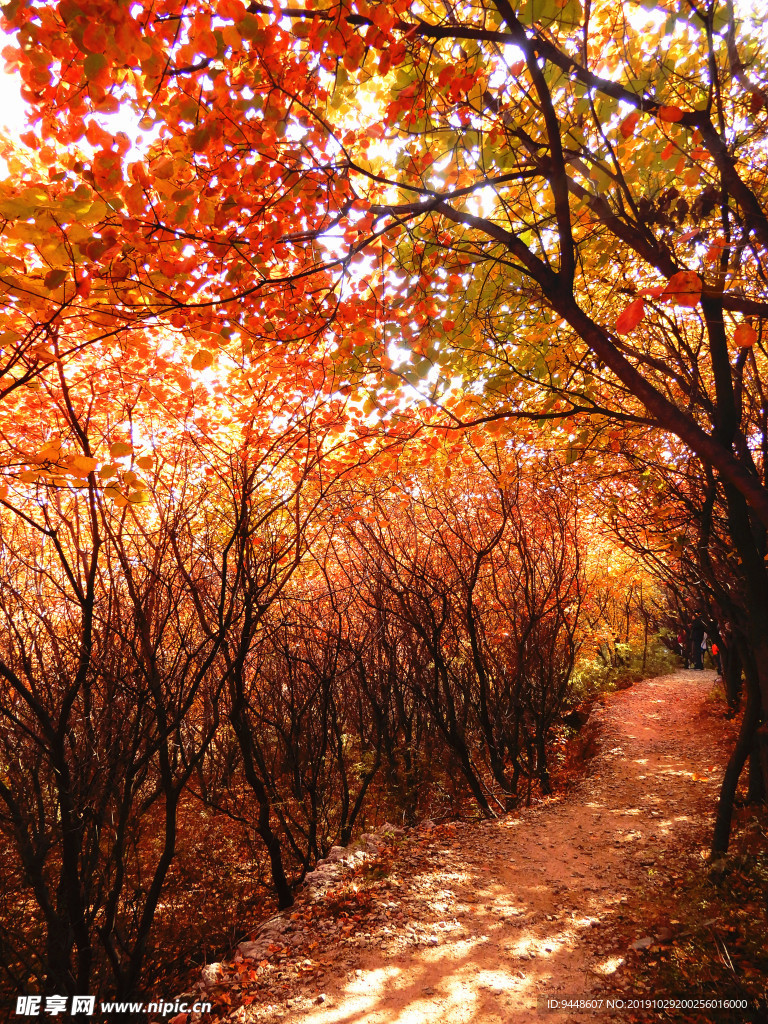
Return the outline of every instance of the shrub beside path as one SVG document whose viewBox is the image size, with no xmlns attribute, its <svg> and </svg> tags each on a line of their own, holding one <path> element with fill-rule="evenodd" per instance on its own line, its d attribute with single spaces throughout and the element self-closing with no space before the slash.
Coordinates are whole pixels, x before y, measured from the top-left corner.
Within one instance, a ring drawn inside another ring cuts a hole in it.
<svg viewBox="0 0 768 1024">
<path fill-rule="evenodd" d="M 713 672 L 679 671 L 610 695 L 595 708 L 588 728 L 597 729 L 597 750 L 585 775 L 562 795 L 494 821 L 415 829 L 398 836 L 391 847 L 313 903 L 303 897 L 273 928 L 257 959 L 238 955 L 233 962 L 207 968 L 207 986 L 226 1021 L 326 1024 L 522 1024 L 536 1017 L 541 998 L 584 999 L 621 993 L 641 959 L 658 943 L 672 942 L 681 922 L 664 919 L 663 906 L 652 914 L 656 931 L 649 934 L 642 894 L 655 887 L 657 895 L 697 864 L 709 841 L 715 802 L 734 726 L 723 721 L 723 705 L 712 701 Z M 546 1012 L 540 1019 L 585 1021 L 590 1015 Z M 647 990 L 649 998 L 670 994 Z"/>
</svg>

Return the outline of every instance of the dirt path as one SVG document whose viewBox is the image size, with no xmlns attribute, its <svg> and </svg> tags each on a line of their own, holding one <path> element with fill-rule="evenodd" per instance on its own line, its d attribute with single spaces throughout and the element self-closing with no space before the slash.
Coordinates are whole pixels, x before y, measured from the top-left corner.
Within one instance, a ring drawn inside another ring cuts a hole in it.
<svg viewBox="0 0 768 1024">
<path fill-rule="evenodd" d="M 714 672 L 680 671 L 611 695 L 596 712 L 600 725 L 600 747 L 587 775 L 563 797 L 491 823 L 465 824 L 426 830 L 402 845 L 394 873 L 377 883 L 374 895 L 341 931 L 338 921 L 297 905 L 288 931 L 275 944 L 283 972 L 263 961 L 251 979 L 257 983 L 233 994 L 229 1021 L 289 1021 L 299 1024 L 519 1024 L 532 1020 L 541 997 L 583 998 L 599 991 L 605 993 L 651 942 L 637 913 L 637 894 L 654 874 L 670 875 L 707 845 L 724 756 L 722 709 L 711 702 Z M 570 1016 L 545 1014 L 560 1023 Z"/>
</svg>

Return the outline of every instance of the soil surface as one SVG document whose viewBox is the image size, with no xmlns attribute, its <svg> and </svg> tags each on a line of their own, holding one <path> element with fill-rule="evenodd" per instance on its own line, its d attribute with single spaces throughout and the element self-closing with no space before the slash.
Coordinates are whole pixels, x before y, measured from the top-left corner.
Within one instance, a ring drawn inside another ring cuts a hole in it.
<svg viewBox="0 0 768 1024">
<path fill-rule="evenodd" d="M 230 963 L 206 967 L 209 995 L 226 1021 L 315 1024 L 518 1024 L 536 1019 L 585 1022 L 591 1014 L 546 1010 L 541 1000 L 604 998 L 628 992 L 635 966 L 656 944 L 671 941 L 681 922 L 664 917 L 664 888 L 701 860 L 710 839 L 714 807 L 733 732 L 714 693 L 714 672 L 680 671 L 610 695 L 595 707 L 587 727 L 597 749 L 585 774 L 563 794 L 495 821 L 419 827 L 396 835 L 377 860 L 361 866 L 319 902 L 301 896 L 273 932 L 261 959 L 239 955 Z M 654 889 L 656 906 L 650 916 L 643 902 Z M 668 993 L 646 991 L 648 997 L 665 997 Z"/>
</svg>

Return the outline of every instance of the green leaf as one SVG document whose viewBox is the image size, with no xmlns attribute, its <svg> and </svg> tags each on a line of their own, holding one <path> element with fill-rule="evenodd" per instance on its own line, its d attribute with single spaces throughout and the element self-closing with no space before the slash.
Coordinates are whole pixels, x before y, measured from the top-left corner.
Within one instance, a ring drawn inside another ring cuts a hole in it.
<svg viewBox="0 0 768 1024">
<path fill-rule="evenodd" d="M 257 17 L 251 14 L 246 14 L 242 19 L 237 22 L 236 28 L 242 38 L 252 41 L 257 41 L 263 38 L 264 34 L 264 30 L 260 21 Z"/>
<path fill-rule="evenodd" d="M 187 219 L 192 209 L 192 204 L 187 203 L 178 206 L 174 214 L 174 223 L 178 225 L 183 224 Z"/>
<path fill-rule="evenodd" d="M 715 7 L 712 19 L 712 28 L 715 33 L 720 33 L 729 25 L 729 17 L 728 8 L 726 3 L 720 2 Z"/>
<path fill-rule="evenodd" d="M 95 79 L 107 66 L 107 61 L 104 54 L 96 53 L 90 53 L 85 59 L 83 63 L 83 67 L 87 80 Z"/>
</svg>

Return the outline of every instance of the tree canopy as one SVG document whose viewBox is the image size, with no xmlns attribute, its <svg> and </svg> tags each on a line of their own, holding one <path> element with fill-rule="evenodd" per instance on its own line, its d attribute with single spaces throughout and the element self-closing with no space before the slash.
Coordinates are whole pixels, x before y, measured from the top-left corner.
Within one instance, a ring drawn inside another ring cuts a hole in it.
<svg viewBox="0 0 768 1024">
<path fill-rule="evenodd" d="M 127 337 L 158 321 L 201 347 L 190 355 L 200 368 L 213 359 L 210 345 L 237 359 L 264 359 L 276 349 L 290 360 L 328 356 L 356 382 L 377 371 L 371 399 L 381 401 L 379 374 L 404 376 L 460 420 L 521 412 L 563 416 L 579 411 L 622 410 L 673 432 L 739 490 L 765 522 L 768 502 L 748 452 L 750 392 L 760 385 L 761 248 L 767 241 L 761 139 L 765 113 L 759 29 L 737 5 L 557 3 L 437 5 L 337 5 L 279 9 L 234 1 L 212 11 L 204 4 L 9 4 L 3 9 L 19 43 L 5 52 L 38 116 L 25 166 L 17 165 L 4 209 L 24 267 L 8 268 L 6 286 L 39 330 L 67 324 L 82 344 L 103 334 Z M 405 365 L 392 360 L 392 344 L 411 353 Z M 463 380 L 460 399 L 449 388 L 457 373 Z M 33 323 L 21 319 L 18 335 L 26 340 Z"/>
</svg>

